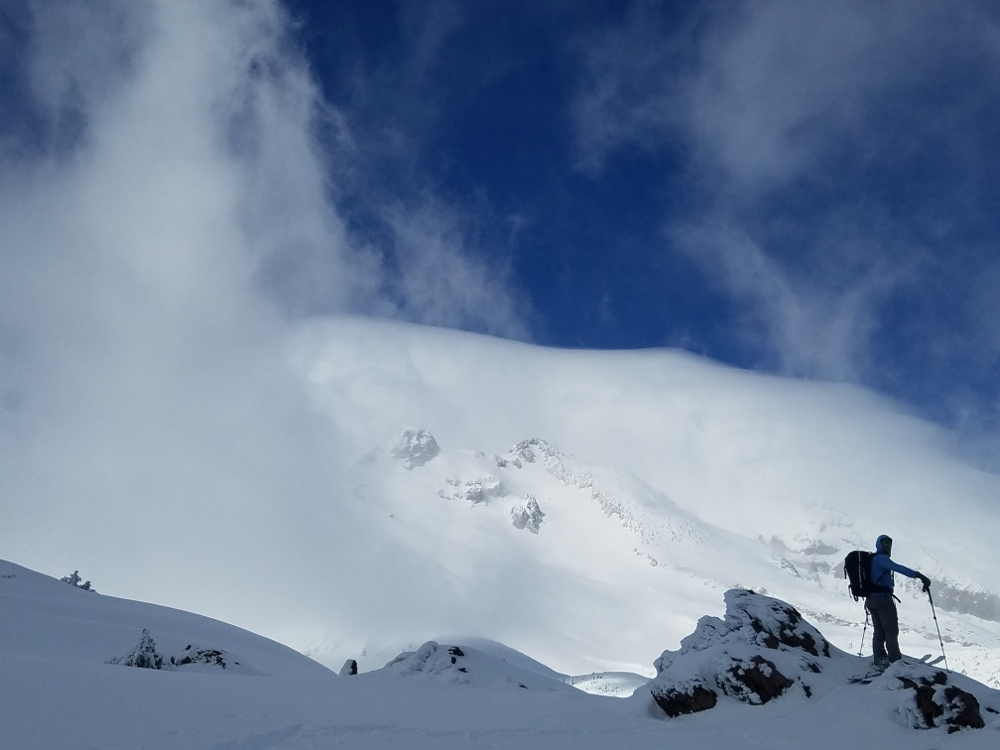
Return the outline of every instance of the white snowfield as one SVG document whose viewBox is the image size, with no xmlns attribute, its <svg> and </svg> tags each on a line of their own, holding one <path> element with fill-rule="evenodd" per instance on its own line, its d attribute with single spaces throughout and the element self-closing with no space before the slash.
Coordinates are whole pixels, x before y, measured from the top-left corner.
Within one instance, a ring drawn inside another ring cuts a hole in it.
<svg viewBox="0 0 1000 750">
<path fill-rule="evenodd" d="M 662 673 L 627 699 L 590 695 L 567 685 L 568 678 L 498 643 L 480 640 L 451 644 L 428 642 L 376 671 L 343 678 L 286 647 L 227 624 L 177 610 L 90 593 L 8 562 L 0 562 L 0 743 L 5 750 L 52 750 L 56 748 L 178 750 L 294 748 L 422 749 L 479 748 L 599 749 L 775 747 L 844 748 L 876 747 L 937 748 L 995 748 L 1000 738 L 1000 694 L 970 679 L 923 665 L 900 665 L 867 684 L 850 684 L 846 678 L 865 669 L 867 662 L 831 647 L 823 654 L 823 636 L 806 622 L 788 618 L 786 604 L 738 589 L 726 594 L 726 618 L 706 617 L 678 651 L 666 651 L 658 662 Z M 787 675 L 782 695 L 765 700 L 732 677 L 732 657 L 750 659 L 757 653 L 769 658 Z M 651 694 L 701 680 L 718 696 L 714 708 L 670 719 Z M 145 630 L 164 662 L 160 670 L 107 663 L 132 652 Z M 925 680 L 925 695 L 946 705 L 929 729 L 906 681 Z M 948 689 L 955 696 L 974 696 L 982 728 L 946 724 L 967 706 L 943 696 Z M 180 655 L 195 652 L 212 654 L 211 663 L 178 664 Z"/>
</svg>

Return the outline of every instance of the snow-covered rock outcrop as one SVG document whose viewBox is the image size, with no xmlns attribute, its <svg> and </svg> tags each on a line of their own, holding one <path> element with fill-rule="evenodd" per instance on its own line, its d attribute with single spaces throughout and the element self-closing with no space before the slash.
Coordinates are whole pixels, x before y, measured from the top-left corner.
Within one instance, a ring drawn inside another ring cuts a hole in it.
<svg viewBox="0 0 1000 750">
<path fill-rule="evenodd" d="M 491 475 L 483 477 L 465 480 L 457 479 L 447 479 L 446 483 L 450 489 L 446 490 L 439 490 L 438 497 L 460 500 L 467 500 L 470 504 L 475 505 L 503 497 L 507 494 L 507 490 L 496 476 Z"/>
<path fill-rule="evenodd" d="M 440 448 L 434 436 L 428 430 L 416 428 L 401 428 L 394 438 L 389 450 L 391 456 L 402 461 L 404 467 L 408 470 L 422 466 L 437 456 L 440 452 Z"/>
<path fill-rule="evenodd" d="M 439 676 L 450 682 L 468 682 L 466 666 L 459 664 L 459 659 L 466 656 L 459 646 L 444 646 L 430 640 L 413 652 L 404 652 L 388 663 L 383 669 L 387 673 L 397 676 L 411 676 L 416 675 Z"/>
<path fill-rule="evenodd" d="M 213 648 L 201 648 L 188 644 L 176 655 L 167 657 L 157 651 L 156 643 L 147 629 L 143 629 L 138 643 L 134 649 L 125 656 L 111 658 L 106 661 L 106 664 L 157 670 L 186 667 L 190 665 L 206 665 L 212 667 L 219 667 L 224 670 L 231 665 L 239 666 L 239 661 L 230 661 L 227 651 Z"/>
<path fill-rule="evenodd" d="M 526 504 L 515 506 L 511 512 L 511 518 L 513 526 L 518 529 L 525 529 L 537 535 L 545 515 L 534 496 L 530 494 L 526 496 Z"/>
<path fill-rule="evenodd" d="M 726 612 L 724 619 L 708 616 L 702 617 L 693 633 L 681 641 L 681 650 L 664 652 L 654 665 L 658 673 L 650 685 L 650 691 L 657 704 L 671 717 L 715 707 L 720 694 L 754 705 L 766 703 L 796 686 L 807 696 L 812 692 L 810 676 L 821 672 L 820 661 L 831 657 L 831 646 L 818 630 L 804 620 L 797 610 L 784 602 L 746 590 L 733 589 L 725 592 Z"/>
<path fill-rule="evenodd" d="M 980 702 L 974 694 L 950 683 L 946 672 L 941 670 L 930 670 L 925 666 L 896 662 L 882 676 L 882 687 L 886 690 L 903 693 L 900 702 L 900 714 L 905 717 L 912 728 L 928 729 L 945 726 L 950 734 L 965 728 L 985 728 L 985 722 L 982 715 Z M 986 708 L 996 714 L 996 708 Z"/>
<path fill-rule="evenodd" d="M 761 705 L 794 693 L 811 700 L 820 688 L 827 695 L 833 687 L 879 691 L 868 698 L 884 703 L 899 724 L 919 729 L 946 728 L 949 733 L 968 728 L 986 727 L 982 711 L 997 715 L 997 692 L 962 676 L 937 669 L 918 661 L 898 661 L 882 674 L 866 673 L 871 660 L 855 657 L 831 647 L 825 637 L 792 606 L 780 600 L 747 590 L 735 589 L 725 592 L 726 612 L 724 618 L 702 617 L 693 633 L 682 640 L 679 651 L 665 651 L 655 663 L 657 675 L 647 686 L 655 704 L 670 718 L 713 709 L 727 698 L 751 705 Z"/>
<path fill-rule="evenodd" d="M 565 677 L 519 653 L 500 644 L 485 641 L 487 651 L 468 645 L 447 645 L 429 640 L 414 651 L 403 652 L 379 670 L 359 675 L 360 682 L 418 678 L 443 683 L 479 688 L 483 687 L 553 692 L 561 692 L 575 697 L 579 692 L 567 683 Z"/>
</svg>

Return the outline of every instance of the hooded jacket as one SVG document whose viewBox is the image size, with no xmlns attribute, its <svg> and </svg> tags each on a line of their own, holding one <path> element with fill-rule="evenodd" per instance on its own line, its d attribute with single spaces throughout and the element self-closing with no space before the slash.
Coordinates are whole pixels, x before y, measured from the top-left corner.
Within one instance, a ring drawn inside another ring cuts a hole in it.
<svg viewBox="0 0 1000 750">
<path fill-rule="evenodd" d="M 898 572 L 911 578 L 917 578 L 921 575 L 916 571 L 893 561 L 888 553 L 883 551 L 882 544 L 883 540 L 888 538 L 887 535 L 880 535 L 876 541 L 875 554 L 872 558 L 871 567 L 871 580 L 874 593 L 893 593 L 894 589 L 893 571 Z"/>
</svg>

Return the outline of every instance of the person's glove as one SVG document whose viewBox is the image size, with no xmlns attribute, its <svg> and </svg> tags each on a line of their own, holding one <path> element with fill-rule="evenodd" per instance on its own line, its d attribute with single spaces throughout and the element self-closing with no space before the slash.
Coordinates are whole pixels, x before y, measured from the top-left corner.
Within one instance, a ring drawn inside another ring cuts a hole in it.
<svg viewBox="0 0 1000 750">
<path fill-rule="evenodd" d="M 918 573 L 918 577 L 922 584 L 923 592 L 929 592 L 931 581 L 928 577 L 921 573 Z"/>
</svg>

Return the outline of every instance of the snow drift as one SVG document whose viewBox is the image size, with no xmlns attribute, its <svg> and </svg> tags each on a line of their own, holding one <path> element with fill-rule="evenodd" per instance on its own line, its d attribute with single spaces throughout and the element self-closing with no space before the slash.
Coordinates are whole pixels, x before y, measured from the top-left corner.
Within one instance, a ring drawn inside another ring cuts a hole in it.
<svg viewBox="0 0 1000 750">
<path fill-rule="evenodd" d="M 561 750 L 641 750 L 665 747 L 806 746 L 820 750 L 875 746 L 939 747 L 949 733 L 960 733 L 961 748 L 994 748 L 1000 725 L 1000 693 L 965 677 L 917 663 L 899 663 L 881 675 L 852 684 L 848 678 L 867 669 L 868 661 L 839 651 L 789 603 L 746 590 L 726 591 L 724 617 L 705 616 L 677 651 L 665 651 L 656 662 L 658 674 L 625 700 L 587 694 L 570 686 L 577 681 L 502 645 L 481 639 L 429 641 L 374 671 L 339 676 L 286 647 L 226 624 L 169 608 L 104 596 L 0 560 L 0 725 L 4 748 L 27 750 L 76 747 L 218 750 L 222 748 L 327 748 L 445 750 L 474 747 Z M 183 664 L 177 653 L 201 654 L 207 658 Z M 687 710 L 675 710 L 687 695 Z"/>
</svg>

